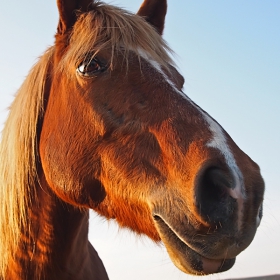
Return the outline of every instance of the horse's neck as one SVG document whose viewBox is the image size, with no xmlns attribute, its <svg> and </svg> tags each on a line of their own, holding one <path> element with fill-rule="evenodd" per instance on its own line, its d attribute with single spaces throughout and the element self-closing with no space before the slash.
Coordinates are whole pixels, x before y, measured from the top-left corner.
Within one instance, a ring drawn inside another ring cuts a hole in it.
<svg viewBox="0 0 280 280">
<path fill-rule="evenodd" d="M 20 247 L 15 258 L 9 266 L 7 279 L 24 279 L 28 280 L 35 279 L 54 280 L 73 279 L 97 279 L 99 280 L 108 279 L 105 269 L 97 253 L 88 241 L 88 211 L 83 211 L 66 204 L 56 197 L 44 182 L 37 192 L 38 204 L 33 206 L 30 210 L 29 218 L 31 219 L 30 234 L 23 232 Z"/>
</svg>

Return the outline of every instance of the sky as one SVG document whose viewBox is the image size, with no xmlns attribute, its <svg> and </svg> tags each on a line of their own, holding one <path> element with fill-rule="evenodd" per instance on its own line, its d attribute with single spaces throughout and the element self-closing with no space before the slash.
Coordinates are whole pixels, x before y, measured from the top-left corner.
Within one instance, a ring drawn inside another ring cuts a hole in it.
<svg viewBox="0 0 280 280">
<path fill-rule="evenodd" d="M 169 0 L 164 37 L 176 54 L 175 57 L 178 67 L 185 78 L 185 93 L 221 124 L 243 151 L 259 164 L 266 184 L 266 190 L 264 204 L 264 217 L 253 242 L 237 259 L 235 266 L 228 272 L 205 277 L 201 279 L 226 279 L 259 275 L 280 274 L 280 189 L 279 184 L 280 162 L 280 41 L 280 0 L 224 0 Z M 53 45 L 58 18 L 55 1 L 40 1 L 32 0 L 26 1 L 10 0 L 1 2 L 0 17 L 0 63 L 2 69 L 0 77 L 0 128 L 2 129 L 7 113 L 7 109 L 15 94 L 31 67 L 48 46 Z M 89 238 L 103 260 L 111 280 L 127 280 L 160 279 L 165 280 L 200 279 L 180 272 L 172 263 L 163 246 L 154 245 L 148 238 L 138 236 L 126 230 L 119 229 L 113 221 L 109 223 L 92 212 L 91 217 Z M 135 12 L 140 6 L 142 0 L 119 0 L 109 2 Z"/>
</svg>

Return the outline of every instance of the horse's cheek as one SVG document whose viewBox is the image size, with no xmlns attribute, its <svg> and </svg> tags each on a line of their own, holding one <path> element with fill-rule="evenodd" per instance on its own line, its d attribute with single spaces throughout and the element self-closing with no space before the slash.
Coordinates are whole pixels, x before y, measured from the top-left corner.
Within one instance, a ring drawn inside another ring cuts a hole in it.
<svg viewBox="0 0 280 280">
<path fill-rule="evenodd" d="M 53 133 L 53 131 L 49 131 L 45 125 L 42 130 L 39 147 L 42 167 L 47 183 L 60 198 L 66 202 L 79 206 L 84 206 L 86 205 L 94 208 L 105 198 L 106 194 L 103 186 L 98 178 L 99 168 L 100 170 L 99 161 L 94 159 L 94 155 L 92 154 L 85 156 L 86 152 L 83 147 L 87 147 L 78 144 L 69 146 L 68 143 L 67 137 L 61 133 Z"/>
</svg>

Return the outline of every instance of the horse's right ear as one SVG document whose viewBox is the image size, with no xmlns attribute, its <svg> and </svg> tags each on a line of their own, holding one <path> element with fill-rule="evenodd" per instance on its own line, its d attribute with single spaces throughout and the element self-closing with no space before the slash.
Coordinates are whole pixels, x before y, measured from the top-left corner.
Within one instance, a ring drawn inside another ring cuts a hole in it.
<svg viewBox="0 0 280 280">
<path fill-rule="evenodd" d="M 72 28 L 75 23 L 77 18 L 76 13 L 77 11 L 86 12 L 90 6 L 93 2 L 93 0 L 57 0 L 57 5 L 59 13 L 59 22 L 57 30 L 58 35 L 59 34 L 63 34 L 67 32 L 68 30 Z"/>
</svg>

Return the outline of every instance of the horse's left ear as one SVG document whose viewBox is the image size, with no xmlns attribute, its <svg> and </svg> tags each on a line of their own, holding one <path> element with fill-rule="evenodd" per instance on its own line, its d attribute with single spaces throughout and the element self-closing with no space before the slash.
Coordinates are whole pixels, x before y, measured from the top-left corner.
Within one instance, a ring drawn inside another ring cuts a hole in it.
<svg viewBox="0 0 280 280">
<path fill-rule="evenodd" d="M 93 0 L 57 0 L 57 5 L 59 13 L 59 22 L 57 30 L 58 35 L 59 34 L 63 34 L 73 27 L 77 19 L 76 14 L 77 11 L 86 12 L 90 6 L 93 2 Z"/>
<path fill-rule="evenodd" d="M 167 0 L 145 0 L 142 4 L 137 14 L 145 18 L 147 22 L 148 22 L 152 25 L 153 25 L 160 35 L 162 35 L 164 28 L 165 18 L 167 10 Z"/>
</svg>

